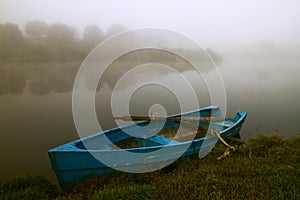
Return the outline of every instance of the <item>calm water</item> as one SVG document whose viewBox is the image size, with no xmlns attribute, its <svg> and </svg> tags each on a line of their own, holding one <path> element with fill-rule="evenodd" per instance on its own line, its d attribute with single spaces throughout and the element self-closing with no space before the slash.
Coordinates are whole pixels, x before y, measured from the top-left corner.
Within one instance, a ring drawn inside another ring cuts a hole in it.
<svg viewBox="0 0 300 200">
<path fill-rule="evenodd" d="M 39 64 L 19 64 L 1 65 L 0 76 L 0 154 L 1 160 L 0 177 L 4 179 L 21 172 L 50 172 L 50 165 L 47 154 L 48 149 L 78 138 L 72 118 L 72 88 L 75 75 L 80 63 L 41 63 Z M 220 66 L 226 89 L 228 103 L 227 115 L 231 116 L 239 109 L 247 110 L 249 114 L 241 134 L 243 138 L 248 138 L 259 133 L 269 134 L 275 132 L 288 137 L 299 134 L 300 130 L 299 118 L 300 114 L 300 58 L 295 57 L 264 59 L 244 58 L 225 58 Z M 148 114 L 148 109 L 152 104 L 159 103 L 164 105 L 169 115 L 180 110 L 174 95 L 164 88 L 156 86 L 145 86 L 138 90 L 131 99 L 130 110 L 133 114 Z M 112 84 L 119 76 L 120 71 L 116 71 L 114 76 L 107 76 L 103 82 L 99 84 L 99 88 L 96 98 L 96 107 L 102 127 L 109 128 L 115 126 L 107 103 L 109 103 Z M 210 104 L 208 92 L 203 81 L 190 79 L 197 92 L 201 107 Z M 149 74 L 141 74 L 141 76 L 124 86 L 123 93 L 138 83 L 138 79 Z M 156 78 L 167 79 L 172 78 L 172 74 L 154 74 L 149 75 Z M 193 77 L 193 71 L 184 71 L 184 73 Z"/>
</svg>

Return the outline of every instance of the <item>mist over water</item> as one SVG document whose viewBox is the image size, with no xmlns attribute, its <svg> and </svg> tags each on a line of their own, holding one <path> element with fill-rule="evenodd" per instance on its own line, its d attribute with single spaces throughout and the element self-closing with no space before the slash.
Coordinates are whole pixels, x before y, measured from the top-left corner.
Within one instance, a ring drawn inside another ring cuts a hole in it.
<svg viewBox="0 0 300 200">
<path fill-rule="evenodd" d="M 244 140 L 261 133 L 266 134 L 276 133 L 288 137 L 300 134 L 299 118 L 300 114 L 300 25 L 300 5 L 298 0 L 276 1 L 202 1 L 188 2 L 162 1 L 134 1 L 130 4 L 126 1 L 99 1 L 95 2 L 66 0 L 62 1 L 53 0 L 31 1 L 1 0 L 0 5 L 0 155 L 1 160 L 0 171 L 0 180 L 21 172 L 51 171 L 47 151 L 51 148 L 79 138 L 74 125 L 72 113 L 72 90 L 76 74 L 85 57 L 98 43 L 115 34 L 125 30 L 149 27 L 168 29 L 181 33 L 204 46 L 219 67 L 225 86 L 227 98 L 227 116 L 233 116 L 238 109 L 247 110 L 248 116 L 240 134 Z M 125 55 L 112 64 L 99 82 L 96 95 L 96 105 L 97 115 L 102 127 L 108 129 L 116 126 L 111 113 L 110 100 L 115 84 L 124 73 L 135 66 L 155 60 L 177 70 L 188 78 L 198 98 L 200 107 L 211 105 L 210 96 L 204 80 L 195 75 L 195 71 L 182 59 L 166 52 L 148 51 L 144 50 Z M 139 88 L 130 99 L 130 112 L 134 115 L 148 115 L 149 108 L 154 104 L 164 105 L 168 115 L 180 112 L 179 104 L 172 92 L 165 88 L 153 84 Z M 145 77 L 174 81 L 176 77 L 173 73 L 153 73 L 140 73 L 121 87 L 118 92 L 125 93 L 135 86 Z M 116 45 L 111 51 L 118 49 Z"/>
<path fill-rule="evenodd" d="M 75 76 L 80 64 L 78 61 L 71 63 L 46 63 L 2 65 L 2 73 L 0 83 L 1 137 L 0 152 L 5 164 L 1 166 L 0 172 L 2 177 L 7 177 L 21 171 L 37 171 L 50 170 L 50 166 L 47 153 L 50 148 L 78 138 L 72 116 L 72 89 Z M 253 53 L 231 55 L 221 54 L 222 60 L 218 65 L 223 78 L 226 90 L 228 107 L 227 108 L 227 116 L 233 116 L 238 109 L 247 110 L 249 114 L 241 132 L 242 139 L 246 139 L 260 133 L 265 134 L 276 133 L 288 137 L 299 134 L 300 126 L 298 117 L 300 113 L 300 85 L 299 74 L 300 59 L 292 48 L 290 53 L 285 49 L 281 56 L 271 55 L 267 58 L 259 58 Z M 173 94 L 165 88 L 149 85 L 141 88 L 134 93 L 130 102 L 130 111 L 132 115 L 149 115 L 148 111 L 151 105 L 159 103 L 165 107 L 168 115 L 180 112 L 180 108 L 178 102 Z M 116 126 L 111 114 L 110 99 L 113 86 L 122 73 L 113 69 L 121 66 L 117 62 L 99 83 L 96 98 L 96 107 L 98 118 L 103 128 L 108 129 Z M 201 107 L 210 105 L 210 97 L 204 81 L 193 78 L 194 70 L 181 71 L 189 77 L 197 95 Z M 125 92 L 145 76 L 151 76 L 163 79 L 172 79 L 173 74 L 155 74 L 141 74 L 122 88 L 121 92 Z M 136 66 L 137 62 L 132 61 L 122 66 Z M 179 64 L 170 60 L 169 65 L 174 67 Z M 261 52 L 260 56 L 269 52 Z"/>
</svg>

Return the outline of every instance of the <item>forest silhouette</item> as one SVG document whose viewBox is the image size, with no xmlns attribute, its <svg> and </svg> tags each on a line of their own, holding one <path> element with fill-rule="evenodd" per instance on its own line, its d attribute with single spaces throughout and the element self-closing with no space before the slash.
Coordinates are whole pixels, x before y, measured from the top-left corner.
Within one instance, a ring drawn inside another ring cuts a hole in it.
<svg viewBox="0 0 300 200">
<path fill-rule="evenodd" d="M 89 52 L 105 39 L 118 33 L 127 30 L 124 26 L 116 24 L 111 25 L 105 32 L 97 25 L 88 25 L 84 28 L 83 32 L 80 36 L 76 29 L 68 25 L 59 23 L 51 24 L 37 20 L 26 22 L 23 32 L 17 24 L 10 23 L 0 24 L 0 95 L 9 94 L 15 95 L 23 92 L 26 86 L 31 93 L 38 95 L 46 95 L 53 91 L 57 93 L 71 92 L 76 74 L 82 62 Z M 174 67 L 177 70 L 181 72 L 189 70 L 193 70 L 185 60 L 180 57 L 166 51 L 149 50 L 144 50 L 134 51 L 122 56 L 112 63 L 99 83 L 98 89 L 107 84 L 109 88 L 113 88 L 117 80 L 127 71 L 136 66 L 147 63 L 156 62 Z M 210 56 L 217 62 L 221 61 L 220 56 L 208 49 Z M 193 50 L 182 49 L 193 56 L 198 54 Z M 117 50 L 118 47 L 113 47 L 110 51 Z"/>
</svg>

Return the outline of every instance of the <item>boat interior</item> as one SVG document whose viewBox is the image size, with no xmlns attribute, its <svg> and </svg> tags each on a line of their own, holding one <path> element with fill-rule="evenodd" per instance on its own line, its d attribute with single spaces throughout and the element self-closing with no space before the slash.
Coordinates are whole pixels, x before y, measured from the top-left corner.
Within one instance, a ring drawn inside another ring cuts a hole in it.
<svg viewBox="0 0 300 200">
<path fill-rule="evenodd" d="M 191 128 L 192 124 L 186 121 L 176 122 L 167 120 L 164 125 L 162 129 L 158 130 L 154 129 L 147 129 L 146 131 L 138 132 L 135 130 L 130 130 L 131 126 L 117 128 L 97 135 L 92 138 L 88 138 L 83 142 L 81 141 L 76 144 L 76 147 L 81 149 L 98 150 L 110 150 L 118 148 L 123 149 L 128 149 L 146 147 L 156 147 L 165 145 L 180 144 L 180 143 L 199 139 L 204 138 L 208 132 L 208 129 L 215 129 L 219 131 L 223 131 L 231 127 L 236 121 L 227 117 L 224 121 L 219 121 L 201 122 L 197 128 Z M 137 123 L 138 126 L 146 126 L 150 123 L 146 121 Z M 139 135 L 137 138 L 126 133 L 130 132 L 135 131 L 135 135 Z M 105 137 L 109 139 L 110 143 L 103 143 L 103 138 Z"/>
</svg>

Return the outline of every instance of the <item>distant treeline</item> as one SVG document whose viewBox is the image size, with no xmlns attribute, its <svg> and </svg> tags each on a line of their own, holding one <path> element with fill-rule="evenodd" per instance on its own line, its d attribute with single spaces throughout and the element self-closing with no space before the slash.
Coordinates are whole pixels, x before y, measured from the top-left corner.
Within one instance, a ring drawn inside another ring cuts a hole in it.
<svg viewBox="0 0 300 200">
<path fill-rule="evenodd" d="M 25 24 L 24 31 L 21 30 L 17 24 L 10 23 L 0 24 L 0 61 L 5 62 L 12 62 L 51 61 L 61 61 L 63 62 L 73 60 L 71 61 L 83 59 L 87 55 L 89 51 L 106 38 L 119 32 L 126 30 L 123 26 L 114 24 L 105 32 L 97 25 L 89 25 L 85 27 L 81 36 L 76 29 L 68 25 L 59 23 L 51 24 L 41 21 L 36 20 L 34 21 L 30 21 Z"/>
<path fill-rule="evenodd" d="M 21 30 L 17 24 L 10 23 L 0 24 L 0 62 L 27 62 L 46 61 L 57 62 L 80 61 L 86 57 L 87 55 L 95 46 L 108 37 L 127 29 L 121 25 L 114 24 L 109 27 L 105 33 L 98 25 L 88 25 L 84 28 L 83 32 L 80 36 L 76 29 L 68 25 L 60 23 L 50 24 L 42 21 L 34 20 L 26 23 L 24 27 L 24 31 Z M 220 56 L 208 49 L 208 52 L 214 60 L 216 62 L 222 61 L 221 60 Z M 169 60 L 169 58 L 163 56 L 160 53 L 155 56 L 155 60 Z M 183 50 L 188 52 L 191 55 L 200 55 L 192 50 Z"/>
<path fill-rule="evenodd" d="M 58 93 L 71 92 L 77 71 L 83 60 L 93 48 L 108 37 L 115 34 L 126 30 L 122 25 L 111 25 L 105 33 L 96 25 L 87 25 L 80 36 L 74 28 L 64 24 L 50 24 L 40 21 L 28 21 L 24 27 L 24 31 L 21 30 L 17 24 L 8 23 L 4 24 L 0 24 L 0 96 L 6 94 L 21 94 L 27 86 L 30 92 L 37 95 L 46 95 L 53 91 Z M 153 63 L 157 62 L 169 66 L 180 72 L 195 70 L 187 61 L 182 58 L 167 51 L 152 49 L 145 49 L 129 52 L 121 56 L 113 62 L 105 72 L 102 79 L 99 82 L 98 89 L 102 87 L 106 84 L 109 88 L 113 88 L 122 75 L 134 67 L 140 65 L 147 63 Z M 179 52 L 187 54 L 193 58 L 203 60 L 202 72 L 209 72 L 211 64 L 207 64 L 208 58 L 204 52 L 200 53 L 192 49 L 177 49 Z M 211 50 L 206 49 L 215 62 L 219 63 L 221 60 L 220 56 Z M 118 49 L 119 45 L 106 50 L 112 52 Z M 160 76 L 164 75 L 162 71 L 158 73 L 146 75 Z M 133 84 L 136 80 L 132 80 L 128 85 Z M 146 74 L 140 74 L 141 77 Z"/>
</svg>

